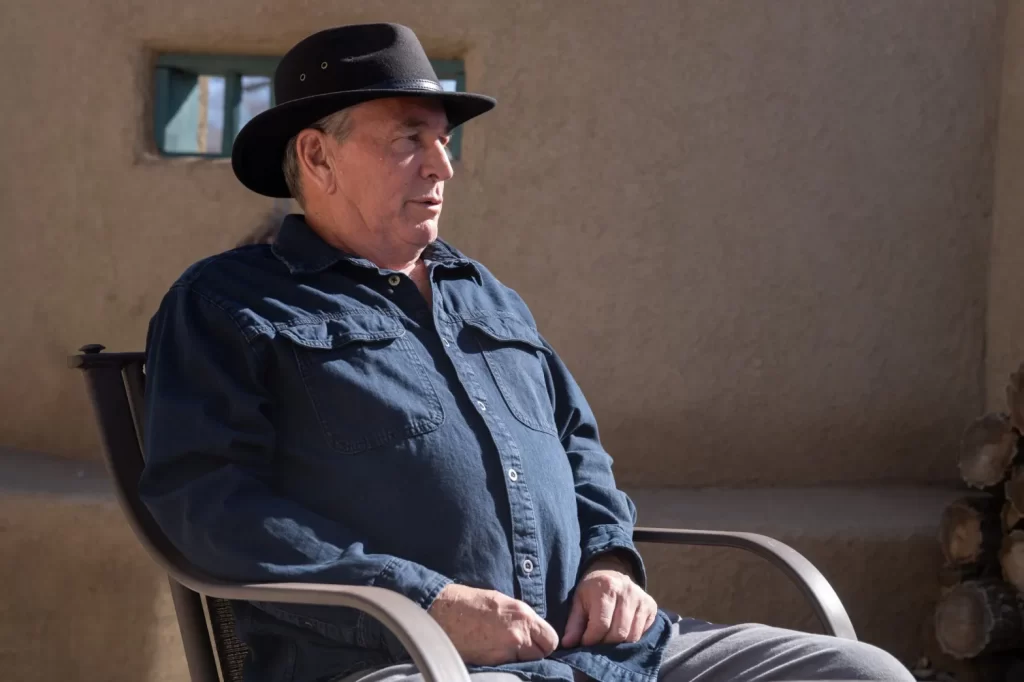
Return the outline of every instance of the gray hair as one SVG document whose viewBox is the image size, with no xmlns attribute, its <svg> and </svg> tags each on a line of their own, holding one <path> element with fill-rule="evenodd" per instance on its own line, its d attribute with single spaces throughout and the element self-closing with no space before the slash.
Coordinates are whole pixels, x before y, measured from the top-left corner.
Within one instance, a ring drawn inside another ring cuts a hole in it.
<svg viewBox="0 0 1024 682">
<path fill-rule="evenodd" d="M 304 204 L 296 145 L 298 133 L 288 141 L 282 166 L 286 184 L 293 198 L 304 208 Z M 342 109 L 319 120 L 307 127 L 317 130 L 331 136 L 339 143 L 343 142 L 351 132 L 351 123 L 350 109 Z"/>
</svg>

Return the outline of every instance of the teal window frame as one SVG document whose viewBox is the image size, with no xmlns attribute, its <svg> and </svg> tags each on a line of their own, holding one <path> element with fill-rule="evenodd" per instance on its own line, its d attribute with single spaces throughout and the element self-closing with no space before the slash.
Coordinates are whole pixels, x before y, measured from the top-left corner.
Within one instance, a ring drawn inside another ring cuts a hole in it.
<svg viewBox="0 0 1024 682">
<path fill-rule="evenodd" d="M 241 80 L 243 76 L 268 76 L 272 79 L 281 57 L 267 56 L 174 53 L 166 53 L 157 55 L 154 71 L 154 102 L 153 113 L 154 139 L 157 152 L 164 157 L 229 158 L 235 136 L 236 110 L 240 103 L 242 95 Z M 168 151 L 164 149 L 166 127 L 184 98 L 192 90 L 188 80 L 199 75 L 224 77 L 224 109 L 221 152 L 212 153 Z M 465 70 L 463 61 L 455 59 L 430 60 L 437 76 L 440 80 L 455 80 L 457 91 L 465 91 Z M 462 131 L 461 126 L 452 132 L 449 148 L 450 158 L 457 159 L 461 157 Z M 275 105 L 273 83 L 271 89 L 271 106 Z"/>
<path fill-rule="evenodd" d="M 223 158 L 230 157 L 231 149 L 235 136 L 236 111 L 241 101 L 242 93 L 241 81 L 243 76 L 266 76 L 272 78 L 281 58 L 269 56 L 214 55 L 191 54 L 162 54 L 157 57 L 154 76 L 154 137 L 157 150 L 161 155 L 171 157 L 190 157 Z M 224 78 L 224 115 L 221 152 L 213 153 L 166 151 L 164 136 L 167 124 L 184 98 L 192 88 L 186 90 L 178 84 L 188 81 L 188 77 L 197 75 L 219 76 Z M 271 106 L 274 106 L 274 94 L 271 86 Z"/>
</svg>

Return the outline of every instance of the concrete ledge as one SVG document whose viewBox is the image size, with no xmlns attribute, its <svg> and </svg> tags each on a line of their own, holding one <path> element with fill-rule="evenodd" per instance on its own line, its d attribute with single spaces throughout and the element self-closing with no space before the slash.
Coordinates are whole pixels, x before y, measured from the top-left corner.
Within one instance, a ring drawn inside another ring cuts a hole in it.
<svg viewBox="0 0 1024 682">
<path fill-rule="evenodd" d="M 0 454 L 0 536 L 3 542 L 0 576 L 11 597 L 0 605 L 0 667 L 18 680 L 74 679 L 79 671 L 91 670 L 90 678 L 110 680 L 183 680 L 184 661 L 166 579 L 144 553 L 119 512 L 106 470 L 99 464 L 3 450 Z M 760 532 L 792 546 L 814 563 L 838 592 L 862 640 L 880 645 L 910 663 L 924 652 L 940 661 L 931 631 L 931 614 L 937 597 L 940 556 L 936 536 L 942 508 L 962 492 L 951 488 L 903 486 L 753 489 L 627 489 L 638 506 L 639 525 Z M 798 590 L 761 558 L 728 549 L 641 545 L 653 594 L 660 604 L 680 613 L 721 623 L 758 622 L 810 631 L 820 631 L 810 608 Z M 116 658 L 109 656 L 110 642 L 118 642 Z"/>
<path fill-rule="evenodd" d="M 103 462 L 66 459 L 46 454 L 0 448 L 0 494 L 39 494 L 98 500 L 114 500 L 115 496 L 111 480 Z"/>
<path fill-rule="evenodd" d="M 142 550 L 115 501 L 85 494 L 59 495 L 36 492 L 28 494 L 0 493 L 0 583 L 5 591 L 0 606 L 0 679 L 22 682 L 50 682 L 54 680 L 103 680 L 111 682 L 179 682 L 188 678 L 182 646 L 166 577 Z"/>
</svg>

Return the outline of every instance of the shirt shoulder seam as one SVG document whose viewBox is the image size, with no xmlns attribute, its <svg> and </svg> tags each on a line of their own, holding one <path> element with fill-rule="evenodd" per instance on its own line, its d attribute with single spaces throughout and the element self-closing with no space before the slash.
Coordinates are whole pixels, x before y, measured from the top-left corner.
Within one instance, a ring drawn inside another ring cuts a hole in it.
<svg viewBox="0 0 1024 682">
<path fill-rule="evenodd" d="M 239 318 L 238 311 L 229 309 L 223 302 L 199 288 L 195 286 L 195 282 L 188 283 L 182 282 L 175 285 L 171 288 L 177 288 L 195 296 L 222 312 L 233 324 L 251 348 L 253 340 L 262 334 L 273 330 L 263 325 L 255 324 L 243 324 Z"/>
</svg>

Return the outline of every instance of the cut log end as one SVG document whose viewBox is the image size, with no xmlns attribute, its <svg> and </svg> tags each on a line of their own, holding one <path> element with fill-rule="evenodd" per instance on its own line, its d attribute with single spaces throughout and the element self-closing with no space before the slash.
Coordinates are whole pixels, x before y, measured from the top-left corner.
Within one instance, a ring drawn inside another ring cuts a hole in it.
<svg viewBox="0 0 1024 682">
<path fill-rule="evenodd" d="M 994 580 L 969 581 L 955 587 L 940 601 L 935 613 L 935 631 L 937 640 L 945 653 L 957 659 L 975 658 L 980 655 L 1015 650 L 1024 646 L 1024 605 L 1018 592 L 1010 584 Z"/>
<path fill-rule="evenodd" d="M 947 563 L 953 566 L 964 566 L 970 564 L 992 563 L 1000 546 L 1002 537 L 1002 522 L 1000 517 L 998 500 L 989 495 L 979 495 L 959 499 L 947 506 L 943 513 L 940 523 L 939 543 Z"/>
<path fill-rule="evenodd" d="M 962 439 L 959 466 L 962 478 L 969 485 L 976 488 L 988 488 L 1002 483 L 1006 477 L 1008 469 L 1016 453 L 1018 436 L 1011 426 L 1008 416 L 1004 414 L 990 413 L 974 421 L 965 431 Z"/>
</svg>

